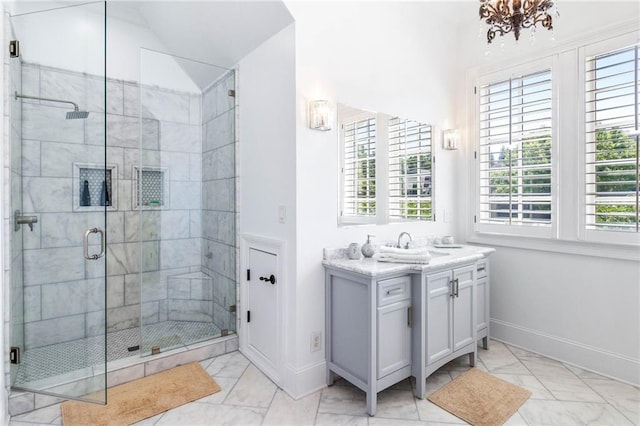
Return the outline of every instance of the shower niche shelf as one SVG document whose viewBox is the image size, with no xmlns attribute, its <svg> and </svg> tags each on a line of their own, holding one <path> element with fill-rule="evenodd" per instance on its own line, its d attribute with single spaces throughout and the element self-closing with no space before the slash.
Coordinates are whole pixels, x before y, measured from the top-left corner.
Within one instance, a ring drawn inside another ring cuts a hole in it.
<svg viewBox="0 0 640 426">
<path fill-rule="evenodd" d="M 106 165 L 94 163 L 74 163 L 73 180 L 73 211 L 101 211 L 105 209 L 112 211 L 118 210 L 117 205 L 117 165 L 111 164 Z"/>
<path fill-rule="evenodd" d="M 145 167 L 133 166 L 133 175 L 134 179 L 132 183 L 133 186 L 132 191 L 133 195 L 132 200 L 133 204 L 132 209 L 160 209 L 169 207 L 169 182 L 168 169 L 159 167 Z"/>
</svg>

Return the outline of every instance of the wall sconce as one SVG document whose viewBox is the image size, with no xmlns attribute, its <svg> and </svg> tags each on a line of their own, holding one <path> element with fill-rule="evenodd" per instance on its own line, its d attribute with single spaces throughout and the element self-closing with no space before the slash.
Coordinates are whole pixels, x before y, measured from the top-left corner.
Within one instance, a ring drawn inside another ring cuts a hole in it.
<svg viewBox="0 0 640 426">
<path fill-rule="evenodd" d="M 443 130 L 443 149 L 448 150 L 457 150 L 459 147 L 459 139 L 460 139 L 458 131 L 455 129 Z"/>
<path fill-rule="evenodd" d="M 327 131 L 332 129 L 332 111 L 328 100 L 315 100 L 309 102 L 308 109 L 309 127 L 314 130 Z"/>
</svg>

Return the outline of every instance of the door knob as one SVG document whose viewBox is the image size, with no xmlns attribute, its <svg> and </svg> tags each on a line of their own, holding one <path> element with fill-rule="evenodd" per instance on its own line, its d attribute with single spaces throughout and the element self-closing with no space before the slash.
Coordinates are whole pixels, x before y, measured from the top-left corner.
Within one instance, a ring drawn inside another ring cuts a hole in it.
<svg viewBox="0 0 640 426">
<path fill-rule="evenodd" d="M 260 277 L 259 280 L 267 282 L 271 282 L 269 283 L 274 284 L 276 283 L 276 279 L 274 275 L 273 274 L 268 277 Z"/>
</svg>

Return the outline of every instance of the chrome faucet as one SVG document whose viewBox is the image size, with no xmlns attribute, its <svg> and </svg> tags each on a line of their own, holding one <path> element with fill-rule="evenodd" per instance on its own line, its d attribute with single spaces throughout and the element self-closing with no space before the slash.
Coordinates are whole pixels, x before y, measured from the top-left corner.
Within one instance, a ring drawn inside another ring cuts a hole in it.
<svg viewBox="0 0 640 426">
<path fill-rule="evenodd" d="M 404 246 L 404 247 L 400 244 L 402 237 L 405 235 L 409 237 L 409 241 L 411 241 L 413 240 L 411 234 L 410 234 L 407 232 L 403 232 L 399 234 L 397 245 L 398 248 L 403 248 L 408 249 L 409 247 L 409 242 L 407 242 Z"/>
</svg>

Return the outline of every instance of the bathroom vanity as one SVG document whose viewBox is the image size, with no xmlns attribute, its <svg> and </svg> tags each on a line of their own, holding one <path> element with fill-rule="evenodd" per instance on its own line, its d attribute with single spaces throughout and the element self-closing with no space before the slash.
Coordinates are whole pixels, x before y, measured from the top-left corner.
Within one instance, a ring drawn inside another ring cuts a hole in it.
<svg viewBox="0 0 640 426">
<path fill-rule="evenodd" d="M 344 250 L 325 250 L 326 320 L 326 342 L 327 384 L 332 385 L 337 374 L 367 393 L 367 412 L 372 416 L 376 414 L 377 393 L 410 376 L 416 377 L 415 395 L 422 399 L 425 395 L 426 378 L 444 364 L 462 355 L 468 355 L 471 366 L 475 364 L 477 340 L 482 338 L 485 348 L 488 341 L 488 311 L 489 292 L 488 255 L 495 250 L 489 248 L 466 246 L 460 248 L 429 250 L 433 257 L 429 265 L 378 262 L 374 259 L 349 260 Z"/>
</svg>

